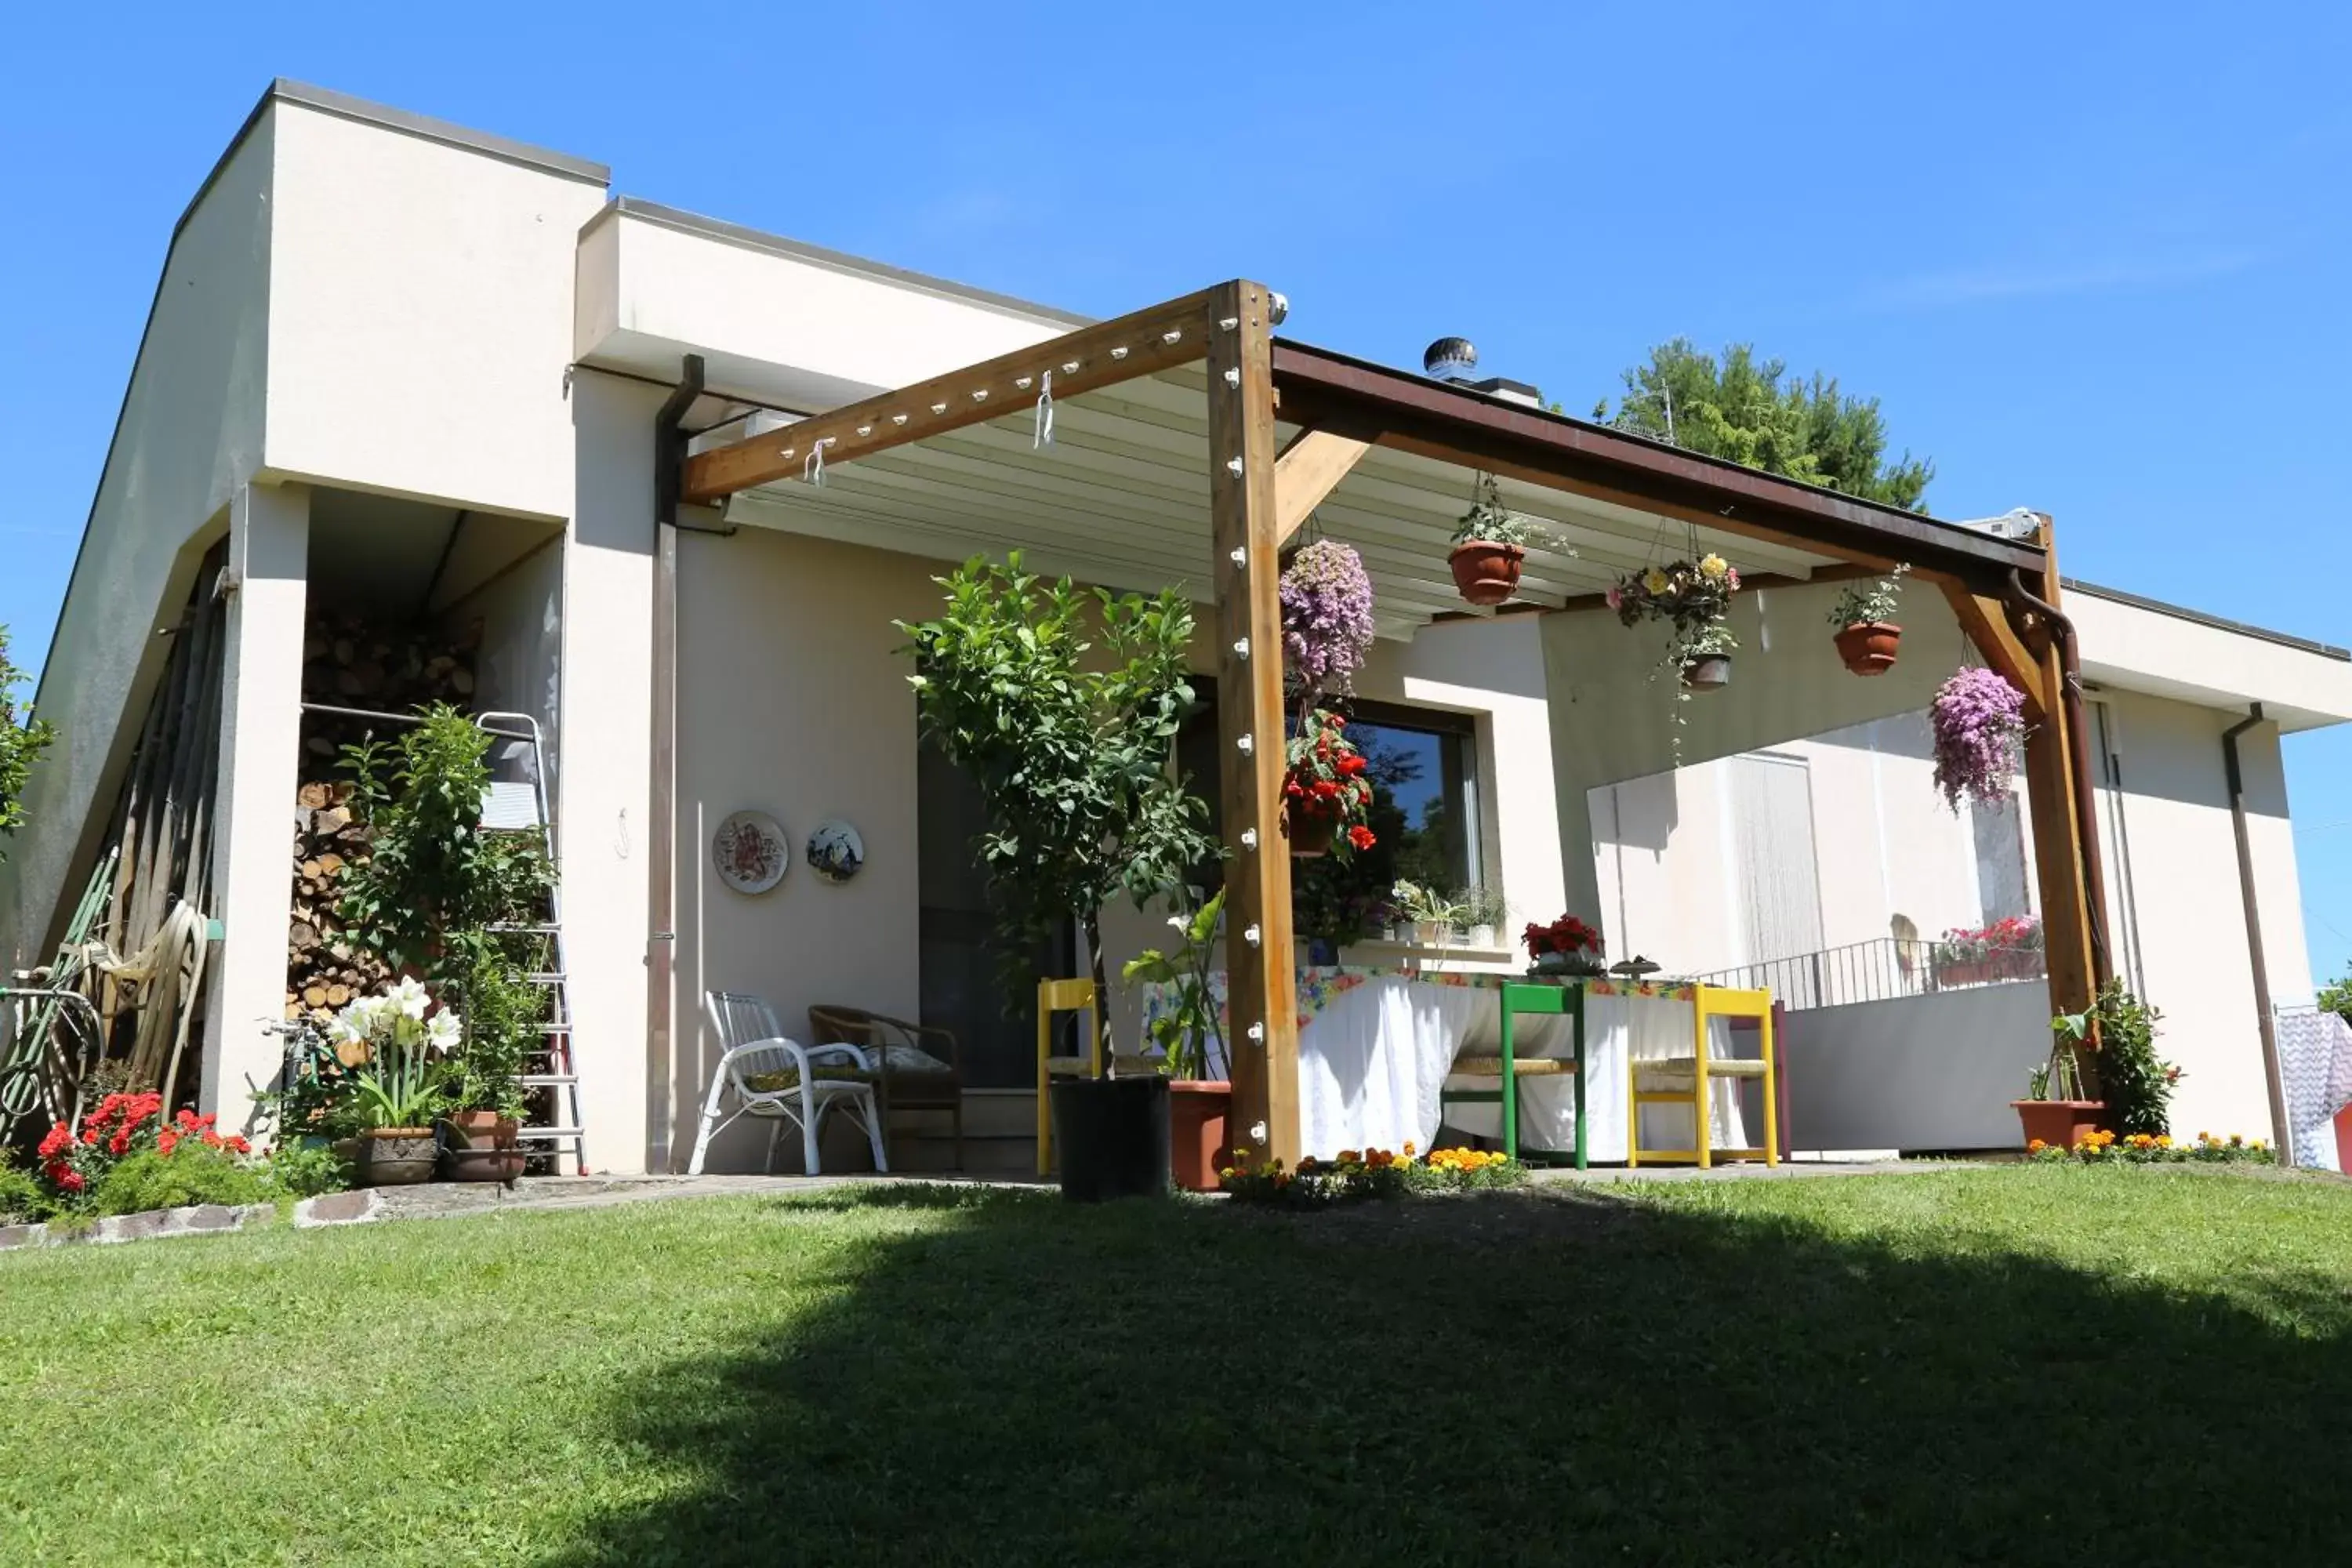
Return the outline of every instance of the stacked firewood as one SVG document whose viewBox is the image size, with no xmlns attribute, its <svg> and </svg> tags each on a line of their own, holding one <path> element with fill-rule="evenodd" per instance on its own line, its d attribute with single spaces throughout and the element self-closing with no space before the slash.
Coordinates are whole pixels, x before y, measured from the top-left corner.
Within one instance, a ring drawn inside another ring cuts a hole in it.
<svg viewBox="0 0 2352 1568">
<path fill-rule="evenodd" d="M 457 636 L 426 626 L 388 629 L 349 616 L 321 614 L 311 617 L 306 635 L 302 687 L 305 703 L 402 715 L 437 701 L 470 710 L 476 687 L 474 656 L 482 628 L 477 622 Z M 333 770 L 342 747 L 374 734 L 380 740 L 396 740 L 400 727 L 346 715 L 306 713 L 304 727 L 305 763 L 308 770 Z"/>
<path fill-rule="evenodd" d="M 304 783 L 299 790 L 293 846 L 294 894 L 289 936 L 287 1017 L 308 1016 L 317 1023 L 355 998 L 380 993 L 392 978 L 379 959 L 351 940 L 335 911 L 346 870 L 366 856 L 370 830 L 354 818 L 351 804 L 353 787 L 348 781 Z"/>
<path fill-rule="evenodd" d="M 292 847 L 293 905 L 289 934 L 286 1016 L 320 1022 L 354 999 L 381 992 L 393 979 L 382 963 L 343 930 L 335 911 L 344 879 L 368 854 L 369 830 L 354 815 L 353 786 L 341 761 L 344 748 L 370 739 L 395 744 L 407 726 L 385 721 L 316 710 L 305 712 L 302 724 L 303 781 L 299 787 Z M 385 627 L 340 614 L 313 616 L 306 637 L 302 696 L 307 704 L 403 715 L 436 701 L 469 710 L 475 689 L 474 652 L 479 635 L 478 624 L 457 636 L 424 626 Z"/>
</svg>

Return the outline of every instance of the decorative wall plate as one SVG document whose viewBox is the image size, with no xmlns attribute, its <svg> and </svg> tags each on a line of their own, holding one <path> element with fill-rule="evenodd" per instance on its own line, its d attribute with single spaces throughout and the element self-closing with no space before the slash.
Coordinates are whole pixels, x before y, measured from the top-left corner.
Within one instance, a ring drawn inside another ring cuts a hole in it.
<svg viewBox="0 0 2352 1568">
<path fill-rule="evenodd" d="M 790 851 L 784 832 L 773 817 L 763 812 L 748 810 L 734 812 L 721 823 L 713 837 L 711 849 L 714 865 L 722 881 L 730 888 L 745 894 L 760 894 L 771 889 L 782 880 L 790 866 Z"/>
<path fill-rule="evenodd" d="M 856 875 L 865 859 L 865 848 L 859 830 L 846 821 L 838 818 L 822 821 L 809 837 L 804 854 L 813 870 L 826 881 L 836 884 L 845 883 Z"/>
</svg>

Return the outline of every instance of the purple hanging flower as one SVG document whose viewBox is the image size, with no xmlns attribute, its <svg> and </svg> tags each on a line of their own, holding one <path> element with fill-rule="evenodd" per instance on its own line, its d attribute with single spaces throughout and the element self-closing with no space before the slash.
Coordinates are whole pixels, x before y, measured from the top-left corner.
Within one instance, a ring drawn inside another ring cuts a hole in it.
<svg viewBox="0 0 2352 1568">
<path fill-rule="evenodd" d="M 1934 781 L 1956 814 L 1962 798 L 1987 803 L 2005 802 L 2011 795 L 2024 731 L 2022 695 L 2004 679 L 1989 668 L 1975 667 L 1960 669 L 1937 689 L 1930 707 L 1935 754 Z"/>
<path fill-rule="evenodd" d="M 1321 538 L 1301 548 L 1283 572 L 1278 585 L 1289 679 L 1307 691 L 1345 694 L 1352 689 L 1352 674 L 1363 662 L 1375 637 L 1372 586 L 1357 552 L 1338 541 Z"/>
</svg>

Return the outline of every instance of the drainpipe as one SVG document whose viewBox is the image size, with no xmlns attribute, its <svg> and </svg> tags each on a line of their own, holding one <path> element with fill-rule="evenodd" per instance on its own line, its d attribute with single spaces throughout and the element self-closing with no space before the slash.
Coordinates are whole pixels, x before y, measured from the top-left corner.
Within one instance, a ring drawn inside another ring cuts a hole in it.
<svg viewBox="0 0 2352 1568">
<path fill-rule="evenodd" d="M 2221 738 L 2259 1030 L 2276 1156 L 2282 1166 L 2295 1163 L 2285 1104 L 2250 841 L 2238 737 L 2264 721 L 2262 703 L 2251 703 L 2249 716 L 2224 731 Z"/>
<path fill-rule="evenodd" d="M 654 600 L 651 609 L 651 776 L 647 832 L 649 894 L 646 1142 L 649 1166 L 664 1170 L 670 1163 L 671 1108 L 675 1045 L 675 895 L 678 506 L 681 474 L 689 437 L 681 422 L 705 387 L 705 365 L 701 355 L 685 355 L 680 379 L 656 416 Z"/>
<path fill-rule="evenodd" d="M 2042 617 L 2052 632 L 2062 658 L 2062 694 L 2072 785 L 2083 856 L 2084 892 L 2092 947 L 2094 991 L 2101 988 L 2115 975 L 2107 939 L 2105 902 L 2095 789 L 2087 747 L 2088 731 L 2083 698 L 2078 643 L 2074 625 L 2061 611 L 2034 594 L 2027 585 L 2020 571 L 2012 567 L 2005 596 L 2012 606 L 2021 606 Z"/>
</svg>

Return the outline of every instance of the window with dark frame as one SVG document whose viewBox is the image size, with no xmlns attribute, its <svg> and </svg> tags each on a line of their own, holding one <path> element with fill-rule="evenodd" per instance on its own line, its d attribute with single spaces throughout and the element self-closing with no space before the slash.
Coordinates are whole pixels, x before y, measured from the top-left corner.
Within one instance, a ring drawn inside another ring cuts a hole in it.
<svg viewBox="0 0 2352 1568">
<path fill-rule="evenodd" d="M 1375 787 L 1374 828 L 1388 839 L 1397 877 L 1444 892 L 1484 885 L 1485 879 L 1475 719 L 1467 714 L 1360 700 L 1338 704 L 1349 718 L 1349 735 L 1367 758 Z M 1213 830 L 1223 831 L 1215 692 L 1202 689 L 1201 704 L 1179 734 L 1178 768 L 1191 777 L 1192 789 L 1209 803 Z M 1222 885 L 1222 868 L 1204 868 L 1201 882 L 1209 889 Z"/>
</svg>

